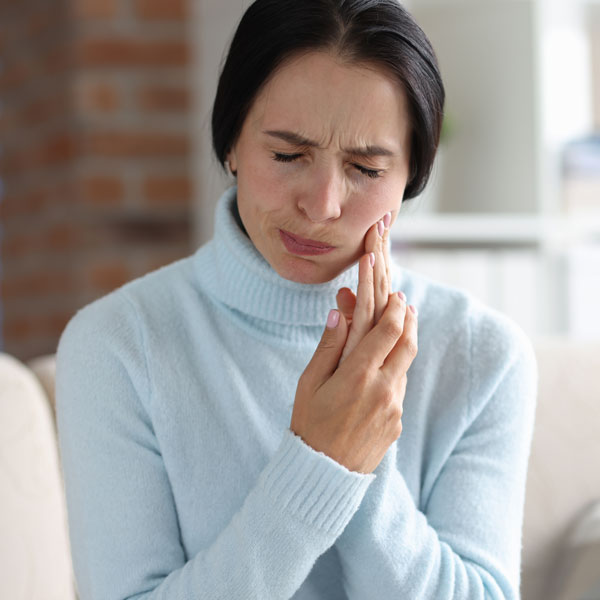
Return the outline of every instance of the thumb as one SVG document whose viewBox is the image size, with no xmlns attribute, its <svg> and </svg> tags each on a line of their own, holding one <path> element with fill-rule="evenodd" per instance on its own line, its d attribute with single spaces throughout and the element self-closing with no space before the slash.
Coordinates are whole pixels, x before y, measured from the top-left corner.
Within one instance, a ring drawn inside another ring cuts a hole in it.
<svg viewBox="0 0 600 600">
<path fill-rule="evenodd" d="M 351 322 L 354 313 L 356 302 L 356 296 L 349 288 L 345 287 L 339 290 L 336 299 L 338 308 L 342 313 L 345 317 L 348 322 Z"/>
<path fill-rule="evenodd" d="M 348 332 L 348 328 L 346 320 L 343 314 L 339 310 L 332 309 L 329 313 L 326 326 L 324 330 L 320 341 L 311 360 L 305 370 L 304 376 L 313 390 L 317 389 L 327 381 L 337 369 L 346 340 Z"/>
</svg>

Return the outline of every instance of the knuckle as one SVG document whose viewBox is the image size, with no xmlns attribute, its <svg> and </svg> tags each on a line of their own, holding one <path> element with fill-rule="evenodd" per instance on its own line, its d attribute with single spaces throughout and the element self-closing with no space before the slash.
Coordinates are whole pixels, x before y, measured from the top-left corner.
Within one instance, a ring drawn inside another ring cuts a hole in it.
<svg viewBox="0 0 600 600">
<path fill-rule="evenodd" d="M 311 368 L 306 368 L 302 374 L 300 376 L 298 380 L 298 386 L 301 387 L 306 387 L 307 385 L 311 385 L 314 378 L 313 374 L 310 369 Z"/>
<path fill-rule="evenodd" d="M 401 419 L 397 419 L 399 420 L 395 423 L 394 432 L 395 438 L 397 438 L 401 436 L 403 428 Z"/>
<path fill-rule="evenodd" d="M 369 371 L 365 368 L 355 370 L 353 378 L 353 384 L 358 390 L 362 390 L 366 389 L 369 385 L 371 379 Z"/>
<path fill-rule="evenodd" d="M 377 285 L 378 293 L 383 296 L 387 297 L 388 289 L 387 279 L 384 275 L 384 277 L 380 278 Z"/>
<path fill-rule="evenodd" d="M 336 347 L 334 340 L 327 338 L 323 338 L 320 342 L 317 347 L 316 352 L 320 353 L 325 352 L 332 350 Z"/>
<path fill-rule="evenodd" d="M 383 409 L 387 412 L 394 411 L 394 393 L 389 387 L 385 386 L 378 392 L 378 403 L 379 407 Z"/>
<path fill-rule="evenodd" d="M 382 326 L 383 334 L 392 340 L 398 340 L 401 336 L 403 332 L 403 325 L 397 320 L 390 319 L 382 322 Z"/>
<path fill-rule="evenodd" d="M 395 405 L 394 415 L 397 420 L 399 421 L 402 419 L 403 415 L 403 403 L 398 401 Z"/>
<path fill-rule="evenodd" d="M 405 341 L 405 347 L 410 356 L 414 357 L 413 358 L 417 356 L 418 350 L 418 346 L 417 342 L 413 339 L 412 338 Z"/>
<path fill-rule="evenodd" d="M 373 312 L 375 303 L 373 297 L 370 293 L 366 298 L 362 299 L 360 303 L 357 303 L 359 307 L 364 313 L 369 314 Z"/>
<path fill-rule="evenodd" d="M 403 396 L 397 393 L 396 389 L 390 388 L 389 394 L 388 413 L 390 418 L 394 421 L 401 420 L 403 413 Z"/>
<path fill-rule="evenodd" d="M 298 380 L 297 389 L 300 390 L 305 390 L 310 388 L 311 386 L 311 377 L 309 372 L 308 371 L 304 371 L 300 376 Z"/>
</svg>

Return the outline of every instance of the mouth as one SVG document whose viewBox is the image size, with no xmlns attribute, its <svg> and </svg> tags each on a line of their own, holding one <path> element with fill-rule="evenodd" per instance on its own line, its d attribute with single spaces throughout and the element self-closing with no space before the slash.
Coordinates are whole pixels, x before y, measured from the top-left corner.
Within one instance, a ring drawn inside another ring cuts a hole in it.
<svg viewBox="0 0 600 600">
<path fill-rule="evenodd" d="M 335 247 L 325 243 L 300 237 L 283 230 L 279 230 L 280 236 L 287 250 L 293 254 L 302 255 L 318 255 L 327 253 L 335 249 Z"/>
</svg>

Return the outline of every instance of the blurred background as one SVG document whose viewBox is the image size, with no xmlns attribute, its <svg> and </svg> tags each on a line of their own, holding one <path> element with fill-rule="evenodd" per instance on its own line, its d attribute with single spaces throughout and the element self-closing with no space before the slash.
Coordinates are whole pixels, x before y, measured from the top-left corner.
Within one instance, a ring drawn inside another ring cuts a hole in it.
<svg viewBox="0 0 600 600">
<path fill-rule="evenodd" d="M 463 288 L 516 321 L 536 343 L 541 380 L 525 522 L 526 557 L 523 596 L 526 600 L 582 600 L 567 582 L 563 596 L 543 592 L 569 525 L 589 500 L 600 497 L 600 388 L 596 378 L 600 365 L 600 0 L 404 0 L 435 47 L 448 94 L 443 137 L 430 184 L 422 196 L 405 203 L 393 231 L 393 253 L 400 264 L 448 284 Z M 214 207 L 228 180 L 211 154 L 210 113 L 220 66 L 237 23 L 250 1 L 235 0 L 0 0 L 0 350 L 24 362 L 54 353 L 61 332 L 76 310 L 132 279 L 192 253 L 212 236 Z M 584 575 L 576 581 L 589 581 L 600 565 L 600 541 Z M 14 408 L 0 405 L 0 423 L 14 419 Z M 595 522 L 583 529 L 600 533 L 600 503 Z M 600 600 L 600 587 L 586 596 L 585 600 Z M 52 402 L 52 383 L 46 388 Z"/>
</svg>

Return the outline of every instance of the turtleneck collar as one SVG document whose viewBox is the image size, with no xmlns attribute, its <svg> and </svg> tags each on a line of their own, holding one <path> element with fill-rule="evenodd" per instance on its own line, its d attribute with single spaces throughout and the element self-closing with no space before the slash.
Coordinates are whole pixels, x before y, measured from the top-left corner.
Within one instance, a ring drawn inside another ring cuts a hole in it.
<svg viewBox="0 0 600 600">
<path fill-rule="evenodd" d="M 284 279 L 274 271 L 239 225 L 235 217 L 237 186 L 225 191 L 217 204 L 215 216 L 215 231 L 213 239 L 196 253 L 195 265 L 203 288 L 220 302 L 235 310 L 255 318 L 282 324 L 313 326 L 324 326 L 329 310 L 336 307 L 335 295 L 344 286 L 356 291 L 358 280 L 358 264 L 354 265 L 330 281 L 320 284 L 304 284 Z"/>
</svg>

